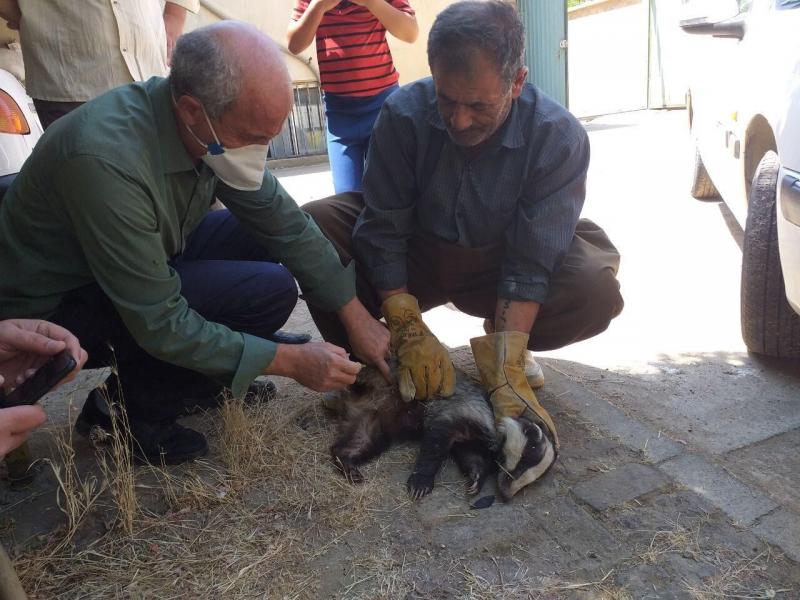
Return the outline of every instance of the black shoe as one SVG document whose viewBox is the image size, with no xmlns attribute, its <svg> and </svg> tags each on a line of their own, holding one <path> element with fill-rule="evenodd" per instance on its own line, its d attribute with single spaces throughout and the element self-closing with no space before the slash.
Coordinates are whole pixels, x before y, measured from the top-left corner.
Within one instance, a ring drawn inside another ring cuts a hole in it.
<svg viewBox="0 0 800 600">
<path fill-rule="evenodd" d="M 129 418 L 133 456 L 137 461 L 155 464 L 179 464 L 206 455 L 208 451 L 208 445 L 204 436 L 198 432 L 180 425 L 173 420 L 168 419 L 152 422 Z M 76 432 L 89 438 L 94 427 L 99 427 L 108 433 L 112 431 L 111 417 L 102 412 L 97 403 L 105 401 L 96 389 L 89 394 L 75 425 Z"/>
<path fill-rule="evenodd" d="M 307 334 L 297 334 L 286 332 L 282 330 L 279 330 L 266 338 L 278 344 L 303 344 L 308 343 L 311 339 L 311 335 Z"/>
<path fill-rule="evenodd" d="M 193 414 L 200 410 L 207 410 L 220 408 L 227 396 L 224 387 L 218 386 L 213 390 L 202 396 L 185 398 L 179 399 L 181 414 Z M 274 383 L 268 379 L 254 380 L 250 385 L 243 399 L 246 404 L 252 406 L 268 402 L 277 398 L 277 389 Z"/>
</svg>

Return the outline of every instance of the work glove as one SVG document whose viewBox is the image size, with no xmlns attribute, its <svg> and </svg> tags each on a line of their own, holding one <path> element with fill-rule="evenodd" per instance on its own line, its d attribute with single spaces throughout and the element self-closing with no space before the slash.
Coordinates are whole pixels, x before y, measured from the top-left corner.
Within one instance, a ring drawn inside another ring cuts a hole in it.
<svg viewBox="0 0 800 600">
<path fill-rule="evenodd" d="M 541 477 L 553 463 L 557 455 L 558 439 L 555 426 L 549 414 L 538 401 L 525 376 L 524 361 L 529 335 L 521 332 L 501 332 L 470 339 L 474 358 L 485 389 L 489 395 L 502 445 L 501 468 L 498 478 L 498 486 L 503 499 L 508 500 L 521 489 Z"/>
<path fill-rule="evenodd" d="M 453 394 L 455 386 L 455 371 L 447 349 L 443 346 L 422 321 L 421 312 L 416 298 L 409 294 L 397 294 L 385 299 L 381 308 L 391 334 L 391 345 L 398 361 L 397 375 L 401 396 L 406 403 L 415 400 L 428 400 L 438 395 L 447 397 Z"/>
</svg>

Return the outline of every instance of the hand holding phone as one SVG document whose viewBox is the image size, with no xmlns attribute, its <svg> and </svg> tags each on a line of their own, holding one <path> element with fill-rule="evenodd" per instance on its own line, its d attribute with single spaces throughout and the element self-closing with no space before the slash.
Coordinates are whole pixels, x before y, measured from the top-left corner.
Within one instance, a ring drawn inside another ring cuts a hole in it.
<svg viewBox="0 0 800 600">
<path fill-rule="evenodd" d="M 69 349 L 65 349 L 49 359 L 29 378 L 2 399 L 2 407 L 6 407 L 35 404 L 43 396 L 53 388 L 76 368 L 77 364 Z"/>
</svg>

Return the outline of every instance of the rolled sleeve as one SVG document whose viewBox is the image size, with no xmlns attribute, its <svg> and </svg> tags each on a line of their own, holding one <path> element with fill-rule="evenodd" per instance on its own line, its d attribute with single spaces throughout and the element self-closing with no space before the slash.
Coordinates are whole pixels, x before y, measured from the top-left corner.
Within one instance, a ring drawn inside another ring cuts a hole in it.
<svg viewBox="0 0 800 600">
<path fill-rule="evenodd" d="M 412 157 L 415 144 L 413 129 L 410 123 L 403 125 L 401 118 L 392 113 L 388 105 L 384 105 L 372 133 L 363 183 L 363 194 L 365 207 L 356 223 L 353 233 L 353 246 L 356 257 L 365 268 L 368 280 L 379 290 L 390 290 L 405 286 L 407 282 L 407 243 L 414 231 L 415 202 L 418 195 Z"/>
<path fill-rule="evenodd" d="M 274 342 L 249 334 L 243 333 L 243 349 L 238 367 L 230 383 L 230 387 L 234 397 L 240 397 L 245 395 L 251 382 L 257 377 L 263 374 L 264 370 L 273 360 L 277 350 L 277 346 Z"/>
<path fill-rule="evenodd" d="M 542 134 L 546 137 L 541 143 L 540 158 L 527 181 L 512 226 L 507 230 L 505 252 L 498 289 L 498 295 L 512 300 L 546 302 L 552 276 L 563 261 L 572 242 L 577 222 L 585 200 L 586 178 L 590 155 L 588 136 L 582 126 L 570 117 L 566 124 L 551 123 Z"/>
<path fill-rule="evenodd" d="M 286 266 L 298 281 L 307 301 L 325 311 L 334 312 L 356 296 L 355 271 L 353 265 L 343 266 L 335 250 L 310 216 L 301 210 L 272 174 L 266 171 L 260 191 L 243 191 L 232 188 L 221 182 L 217 184 L 216 195 L 239 220 L 242 225 L 267 251 L 270 257 Z"/>
<path fill-rule="evenodd" d="M 191 13 L 196 14 L 199 12 L 200 4 L 200 0 L 167 0 L 167 4 L 174 4 L 182 7 Z"/>
</svg>

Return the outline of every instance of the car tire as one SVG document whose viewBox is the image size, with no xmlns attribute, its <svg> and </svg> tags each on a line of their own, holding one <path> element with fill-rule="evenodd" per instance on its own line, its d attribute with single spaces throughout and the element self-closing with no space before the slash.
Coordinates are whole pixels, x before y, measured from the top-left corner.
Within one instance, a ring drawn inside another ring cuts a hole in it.
<svg viewBox="0 0 800 600">
<path fill-rule="evenodd" d="M 786 298 L 785 289 L 779 254 L 776 217 L 777 204 L 776 197 L 779 163 L 777 153 L 770 151 L 760 161 L 753 180 L 749 196 L 748 214 L 744 237 L 741 288 L 741 314 L 742 334 L 746 345 L 751 352 L 770 356 L 800 358 L 800 316 L 793 311 Z"/>
<path fill-rule="evenodd" d="M 695 159 L 693 172 L 691 189 L 690 193 L 693 198 L 702 200 L 719 199 L 719 194 L 708 173 L 705 167 L 700 154 L 699 149 L 695 148 Z"/>
</svg>

